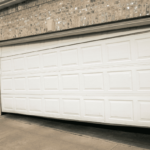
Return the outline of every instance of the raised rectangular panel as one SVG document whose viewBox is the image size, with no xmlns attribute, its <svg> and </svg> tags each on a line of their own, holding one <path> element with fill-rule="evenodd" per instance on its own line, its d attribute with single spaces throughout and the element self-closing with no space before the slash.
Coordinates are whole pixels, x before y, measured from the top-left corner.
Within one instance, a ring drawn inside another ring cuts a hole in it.
<svg viewBox="0 0 150 150">
<path fill-rule="evenodd" d="M 27 56 L 27 65 L 28 69 L 38 69 L 40 66 L 40 59 L 38 54 L 34 55 Z"/>
<path fill-rule="evenodd" d="M 59 88 L 59 77 L 54 75 L 52 76 L 46 76 L 42 77 L 44 78 L 44 89 L 47 90 L 58 90 Z"/>
<path fill-rule="evenodd" d="M 65 90 L 79 90 L 79 75 L 77 74 L 69 74 L 67 75 L 62 75 L 62 89 Z"/>
<path fill-rule="evenodd" d="M 61 65 L 64 66 L 77 65 L 78 63 L 78 54 L 77 49 L 73 49 L 69 50 L 64 50 L 60 52 L 61 54 Z"/>
<path fill-rule="evenodd" d="M 2 47 L 2 56 L 11 56 L 12 55 L 14 50 L 14 46 L 9 46 L 7 47 Z"/>
<path fill-rule="evenodd" d="M 102 61 L 101 50 L 101 46 L 91 46 L 87 47 L 83 47 L 82 50 L 82 54 L 83 64 L 97 63 L 101 63 Z"/>
<path fill-rule="evenodd" d="M 84 82 L 84 89 L 87 90 L 103 90 L 104 86 L 103 79 L 103 73 L 86 73 L 88 74 L 83 74 Z"/>
<path fill-rule="evenodd" d="M 24 70 L 25 66 L 25 62 L 24 57 L 17 57 L 19 58 L 14 58 L 14 69 L 15 71 Z"/>
<path fill-rule="evenodd" d="M 138 59 L 143 59 L 150 58 L 150 38 L 145 38 L 147 39 L 141 39 L 137 40 L 137 47 L 138 55 Z"/>
<path fill-rule="evenodd" d="M 52 113 L 59 114 L 60 110 L 60 108 L 59 99 L 55 98 L 45 98 L 45 112 L 48 113 Z"/>
<path fill-rule="evenodd" d="M 2 101 L 4 104 L 4 109 L 8 109 L 12 110 L 13 108 L 13 97 L 2 97 Z"/>
<path fill-rule="evenodd" d="M 110 61 L 120 61 L 131 60 L 131 55 L 130 42 L 128 41 L 124 42 L 120 42 L 109 44 L 107 44 L 108 60 L 108 61 L 112 62 Z"/>
<path fill-rule="evenodd" d="M 24 77 L 16 77 L 15 79 L 14 77 L 15 86 L 15 90 L 21 91 L 26 89 L 25 82 L 26 84 L 26 78 Z"/>
<path fill-rule="evenodd" d="M 44 68 L 51 67 L 57 67 L 58 63 L 57 65 L 57 52 L 52 52 L 50 53 L 51 52 L 42 54 L 43 66 Z"/>
<path fill-rule="evenodd" d="M 96 99 L 85 99 L 84 101 L 85 113 L 84 111 L 85 116 L 92 117 L 98 117 L 103 118 L 104 116 L 104 100 Z"/>
<path fill-rule="evenodd" d="M 110 105 L 109 110 L 110 108 L 110 113 L 109 115 L 110 119 L 114 119 L 127 120 L 133 120 L 133 102 L 129 100 L 111 100 L 109 101 Z"/>
<path fill-rule="evenodd" d="M 31 43 L 27 44 L 27 48 L 29 52 L 37 50 L 42 50 L 43 48 L 43 42 L 39 42 L 39 41 L 35 43 Z"/>
<path fill-rule="evenodd" d="M 35 78 L 33 75 L 32 77 L 28 77 L 28 86 L 29 90 L 40 90 L 41 88 L 41 78 L 39 76 L 35 76 Z"/>
<path fill-rule="evenodd" d="M 138 79 L 139 81 L 138 80 L 139 84 L 139 90 L 150 90 L 150 70 L 140 70 L 142 71 L 138 71 Z"/>
<path fill-rule="evenodd" d="M 131 71 L 124 71 L 120 72 L 110 72 L 108 73 L 109 77 L 109 90 L 132 90 L 132 75 Z"/>
<path fill-rule="evenodd" d="M 1 64 L 2 72 L 6 72 L 11 71 L 12 67 L 11 65 L 12 63 L 11 58 L 9 59 L 2 59 Z"/>
<path fill-rule="evenodd" d="M 42 110 L 42 99 L 40 98 L 29 97 L 29 109 L 31 112 L 40 113 Z"/>
<path fill-rule="evenodd" d="M 68 115 L 78 115 L 79 117 L 80 113 L 80 99 L 76 99 L 70 98 L 71 99 L 67 98 L 69 99 L 63 99 L 63 114 Z"/>
<path fill-rule="evenodd" d="M 26 52 L 27 52 L 28 48 L 27 50 L 27 44 L 23 44 L 19 45 L 15 45 L 14 50 L 14 54 L 22 54 Z"/>
<path fill-rule="evenodd" d="M 16 99 L 16 110 L 21 111 L 26 111 L 27 109 L 27 101 L 26 97 L 18 97 L 14 98 Z"/>
<path fill-rule="evenodd" d="M 13 89 L 13 83 L 12 78 L 2 78 L 2 91 L 9 91 Z"/>
<path fill-rule="evenodd" d="M 138 110 L 140 115 L 139 116 L 139 121 L 146 121 L 150 122 L 150 99 L 149 101 L 147 100 L 148 101 L 142 100 L 144 101 L 140 100 L 142 101 L 138 101 L 139 105 L 139 110 Z"/>
</svg>

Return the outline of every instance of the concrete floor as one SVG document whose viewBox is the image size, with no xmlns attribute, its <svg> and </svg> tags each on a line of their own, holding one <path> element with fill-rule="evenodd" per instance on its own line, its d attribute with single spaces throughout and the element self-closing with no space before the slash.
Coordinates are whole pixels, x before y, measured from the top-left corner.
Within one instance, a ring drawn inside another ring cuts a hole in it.
<svg viewBox="0 0 150 150">
<path fill-rule="evenodd" d="M 141 150 L 150 149 L 150 129 L 144 128 L 127 127 L 123 127 L 103 125 L 98 125 L 86 123 L 82 123 L 67 121 L 62 121 L 53 119 L 49 119 L 20 115 L 10 114 L 6 114 L 0 117 L 0 150 Z"/>
</svg>

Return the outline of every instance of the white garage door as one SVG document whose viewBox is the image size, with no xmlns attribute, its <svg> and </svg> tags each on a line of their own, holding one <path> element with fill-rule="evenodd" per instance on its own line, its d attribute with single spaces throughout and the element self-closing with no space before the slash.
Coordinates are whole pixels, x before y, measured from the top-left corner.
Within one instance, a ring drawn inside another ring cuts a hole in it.
<svg viewBox="0 0 150 150">
<path fill-rule="evenodd" d="M 2 111 L 23 114 L 74 120 L 87 121 L 102 123 L 118 124 L 140 126 L 150 126 L 150 33 L 142 33 L 144 34 L 139 34 L 124 36 L 102 40 L 97 39 L 93 36 L 81 37 L 46 42 L 35 44 L 29 44 L 6 47 L 1 48 L 2 53 L 1 60 L 2 78 L 1 76 L 2 107 Z"/>
</svg>

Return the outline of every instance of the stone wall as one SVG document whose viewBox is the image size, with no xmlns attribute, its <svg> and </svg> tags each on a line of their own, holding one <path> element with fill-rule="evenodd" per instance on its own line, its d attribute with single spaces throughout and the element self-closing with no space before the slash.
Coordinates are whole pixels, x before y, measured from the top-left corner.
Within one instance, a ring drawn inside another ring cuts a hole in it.
<svg viewBox="0 0 150 150">
<path fill-rule="evenodd" d="M 0 0 L 0 3 L 6 1 L 4 0 Z"/>
<path fill-rule="evenodd" d="M 1 3 L 5 1 L 7 0 L 0 0 L 0 4 Z"/>
<path fill-rule="evenodd" d="M 150 15 L 150 0 L 28 0 L 22 3 L 0 11 L 0 40 L 4 40 L 21 37 L 40 34 L 42 33 L 51 32 L 73 28 L 84 26 L 90 26 L 88 25 L 98 24 L 115 21 L 144 16 Z"/>
</svg>

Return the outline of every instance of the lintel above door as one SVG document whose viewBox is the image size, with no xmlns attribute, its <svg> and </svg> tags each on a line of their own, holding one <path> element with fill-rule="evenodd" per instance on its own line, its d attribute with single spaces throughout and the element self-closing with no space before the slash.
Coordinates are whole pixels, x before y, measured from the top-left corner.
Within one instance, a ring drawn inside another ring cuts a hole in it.
<svg viewBox="0 0 150 150">
<path fill-rule="evenodd" d="M 6 8 L 6 7 L 10 7 L 10 6 L 24 1 L 26 0 L 0 0 L 0 10 Z"/>
</svg>

